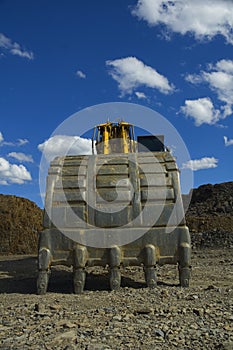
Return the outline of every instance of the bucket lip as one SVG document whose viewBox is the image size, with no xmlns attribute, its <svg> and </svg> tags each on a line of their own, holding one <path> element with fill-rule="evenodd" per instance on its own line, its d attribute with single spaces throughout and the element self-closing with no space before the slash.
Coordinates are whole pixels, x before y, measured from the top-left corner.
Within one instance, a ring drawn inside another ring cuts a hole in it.
<svg viewBox="0 0 233 350">
<path fill-rule="evenodd" d="M 63 162 L 68 159 L 72 160 L 73 159 L 87 159 L 91 157 L 98 158 L 113 158 L 117 157 L 126 158 L 126 159 L 131 155 L 133 154 L 138 156 L 139 157 L 152 157 L 152 155 L 161 155 L 162 158 L 162 156 L 171 155 L 171 156 L 174 160 L 175 158 L 170 151 L 171 150 L 167 150 L 163 151 L 138 152 L 132 153 L 120 153 L 104 154 L 84 155 L 75 155 L 58 156 L 53 159 L 50 164 L 61 162 L 63 161 Z"/>
</svg>

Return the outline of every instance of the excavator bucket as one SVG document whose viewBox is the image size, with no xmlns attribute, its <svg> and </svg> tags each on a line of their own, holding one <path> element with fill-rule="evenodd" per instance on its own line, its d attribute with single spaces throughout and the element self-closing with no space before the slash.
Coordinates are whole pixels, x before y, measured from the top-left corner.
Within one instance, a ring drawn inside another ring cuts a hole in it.
<svg viewBox="0 0 233 350">
<path fill-rule="evenodd" d="M 47 179 L 44 222 L 44 229 L 40 234 L 39 245 L 37 290 L 38 294 L 44 294 L 47 290 L 51 266 L 55 264 L 73 266 L 73 281 L 75 293 L 82 293 L 85 285 L 86 269 L 91 266 L 108 266 L 110 274 L 110 287 L 113 291 L 121 286 L 121 267 L 143 265 L 147 287 L 155 288 L 157 283 L 156 265 L 173 264 L 178 266 L 180 286 L 188 287 L 190 278 L 190 263 L 191 248 L 189 230 L 185 223 L 180 187 L 179 171 L 175 159 L 164 145 L 163 136 L 148 135 L 139 137 L 135 141 L 133 126 L 124 122 L 114 123 L 108 122 L 97 126 L 94 130 L 92 155 L 78 155 L 58 157 L 51 162 Z"/>
</svg>

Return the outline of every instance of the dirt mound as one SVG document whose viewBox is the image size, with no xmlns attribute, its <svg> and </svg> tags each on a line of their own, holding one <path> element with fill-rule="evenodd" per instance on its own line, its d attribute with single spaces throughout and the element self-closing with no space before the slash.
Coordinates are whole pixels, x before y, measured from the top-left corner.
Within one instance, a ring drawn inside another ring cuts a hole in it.
<svg viewBox="0 0 233 350">
<path fill-rule="evenodd" d="M 233 182 L 227 182 L 225 183 L 210 185 L 212 184 L 203 185 L 192 191 L 192 197 L 188 213 L 190 215 L 199 216 L 199 215 L 222 216 L 233 215 Z"/>
<path fill-rule="evenodd" d="M 227 182 L 225 183 L 210 185 L 212 184 L 203 185 L 192 191 L 192 197 L 186 216 L 187 224 L 191 233 L 193 244 L 199 247 L 226 246 L 232 246 L 233 242 L 233 182 Z M 184 203 L 188 202 L 188 196 L 184 196 Z"/>
<path fill-rule="evenodd" d="M 0 254 L 30 254 L 37 252 L 38 232 L 42 229 L 42 210 L 33 202 L 27 199 L 9 195 L 4 195 L 0 194 Z"/>
</svg>

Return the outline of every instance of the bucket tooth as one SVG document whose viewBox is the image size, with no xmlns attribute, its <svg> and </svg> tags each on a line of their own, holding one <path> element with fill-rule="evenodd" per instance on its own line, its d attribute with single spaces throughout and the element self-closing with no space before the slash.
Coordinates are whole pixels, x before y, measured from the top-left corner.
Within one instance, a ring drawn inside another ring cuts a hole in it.
<svg viewBox="0 0 233 350">
<path fill-rule="evenodd" d="M 76 294 L 80 294 L 83 292 L 85 284 L 86 276 L 85 266 L 86 266 L 88 255 L 86 247 L 78 245 L 74 247 L 74 253 L 73 272 L 73 277 L 74 293 Z"/>
<path fill-rule="evenodd" d="M 51 262 L 52 260 L 52 256 L 50 250 L 51 249 L 45 248 L 44 247 L 39 250 L 38 261 L 38 269 L 39 271 L 44 270 L 49 270 L 50 268 Z"/>
<path fill-rule="evenodd" d="M 155 288 L 157 285 L 157 275 L 154 267 L 144 267 L 145 280 L 148 287 L 151 289 Z"/>
<path fill-rule="evenodd" d="M 185 242 L 181 244 L 178 250 L 179 257 L 178 268 L 179 272 L 179 276 L 180 286 L 183 287 L 189 287 L 189 283 L 191 274 L 191 262 L 190 264 L 191 258 L 191 247 L 189 243 L 190 242 Z"/>
<path fill-rule="evenodd" d="M 39 271 L 37 281 L 37 293 L 38 295 L 42 295 L 46 294 L 48 286 L 50 271 L 42 270 L 43 271 Z"/>
<path fill-rule="evenodd" d="M 121 282 L 121 274 L 120 270 L 121 258 L 121 251 L 119 247 L 117 246 L 110 248 L 110 289 L 113 290 L 117 290 L 120 288 Z"/>
<path fill-rule="evenodd" d="M 148 287 L 151 288 L 151 289 L 156 287 L 157 285 L 157 275 L 155 270 L 156 260 L 155 256 L 156 256 L 155 252 L 155 248 L 153 245 L 149 244 L 145 247 L 144 256 L 144 268 L 145 280 Z"/>
<path fill-rule="evenodd" d="M 111 268 L 110 271 L 110 289 L 113 290 L 118 290 L 120 288 L 121 280 L 121 275 L 120 268 L 118 267 L 114 267 L 116 268 Z"/>
<path fill-rule="evenodd" d="M 180 267 L 179 265 L 179 276 L 180 286 L 183 287 L 189 287 L 189 284 L 191 272 L 191 268 L 189 267 Z"/>
<path fill-rule="evenodd" d="M 42 295 L 46 294 L 48 286 L 49 279 L 50 273 L 50 267 L 52 259 L 51 253 L 49 249 L 47 248 L 41 248 L 39 252 L 38 259 L 38 269 L 37 288 L 37 294 Z"/>
<path fill-rule="evenodd" d="M 73 275 L 74 293 L 77 294 L 81 294 L 83 292 L 85 284 L 86 276 L 86 272 L 84 268 L 78 268 L 74 270 Z"/>
</svg>

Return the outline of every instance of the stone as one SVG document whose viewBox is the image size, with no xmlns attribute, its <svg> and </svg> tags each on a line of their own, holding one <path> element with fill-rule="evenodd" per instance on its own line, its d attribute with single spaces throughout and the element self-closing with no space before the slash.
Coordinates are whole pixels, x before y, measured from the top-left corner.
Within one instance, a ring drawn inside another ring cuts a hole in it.
<svg viewBox="0 0 233 350">
<path fill-rule="evenodd" d="M 112 317 L 112 320 L 115 321 L 122 321 L 122 316 L 120 315 L 116 315 Z"/>
<path fill-rule="evenodd" d="M 222 345 L 222 349 L 225 350 L 233 350 L 233 341 L 231 342 L 224 342 Z"/>
<path fill-rule="evenodd" d="M 104 344 L 99 343 L 97 344 L 89 344 L 86 349 L 89 350 L 104 350 L 111 349 L 109 346 Z"/>
<path fill-rule="evenodd" d="M 150 307 L 141 307 L 143 308 L 139 308 L 135 310 L 135 313 L 138 314 L 149 314 L 154 313 L 154 309 Z"/>
<path fill-rule="evenodd" d="M 70 341 L 75 340 L 77 337 L 76 331 L 74 330 L 69 330 L 71 331 L 67 331 L 60 334 L 54 337 L 56 338 L 53 339 L 53 343 L 59 343 L 63 341 L 64 340 L 68 339 Z"/>
<path fill-rule="evenodd" d="M 194 308 L 193 311 L 194 314 L 198 316 L 201 316 L 201 318 L 204 314 L 204 309 L 202 308 Z"/>
<path fill-rule="evenodd" d="M 160 337 L 164 338 L 165 334 L 164 333 L 161 329 L 155 329 L 154 328 L 153 333 L 156 337 Z"/>
</svg>

